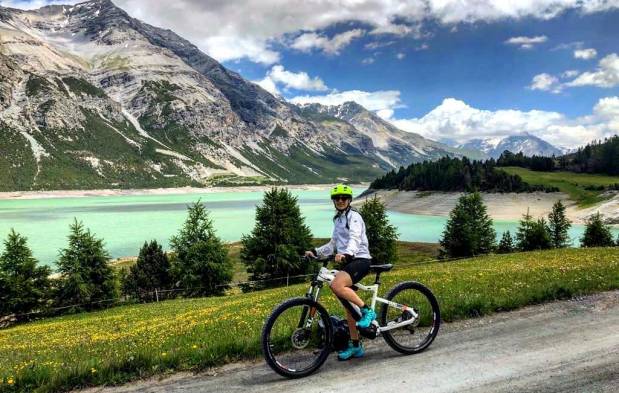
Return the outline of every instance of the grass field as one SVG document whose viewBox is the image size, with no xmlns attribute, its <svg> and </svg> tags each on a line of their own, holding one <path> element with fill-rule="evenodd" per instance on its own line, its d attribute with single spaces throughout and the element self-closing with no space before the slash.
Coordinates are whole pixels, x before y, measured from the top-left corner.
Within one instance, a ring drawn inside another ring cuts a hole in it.
<svg viewBox="0 0 619 393">
<path fill-rule="evenodd" d="M 555 186 L 567 194 L 582 207 L 589 207 L 605 199 L 601 195 L 602 191 L 593 191 L 584 189 L 587 186 L 604 186 L 619 183 L 619 177 L 595 174 L 582 174 L 570 172 L 540 172 L 518 167 L 501 167 L 501 169 L 511 174 L 517 174 L 526 182 L 533 185 Z"/>
<path fill-rule="evenodd" d="M 263 322 L 275 305 L 292 296 L 302 296 L 307 288 L 307 284 L 223 297 L 173 300 L 158 303 L 124 306 L 96 312 L 53 318 L 21 325 L 0 331 L 0 392 L 58 391 L 84 386 L 120 383 L 132 379 L 179 370 L 197 370 L 238 360 L 260 356 L 259 337 Z M 381 295 L 396 283 L 405 280 L 417 280 L 429 286 L 439 299 L 443 320 L 450 321 L 521 307 L 529 304 L 582 294 L 619 288 L 619 247 L 592 249 L 570 249 L 488 256 L 450 262 L 425 262 L 417 260 L 399 265 L 394 271 L 384 274 Z M 332 312 L 342 314 L 341 308 L 331 294 L 325 292 L 322 301 Z"/>
</svg>

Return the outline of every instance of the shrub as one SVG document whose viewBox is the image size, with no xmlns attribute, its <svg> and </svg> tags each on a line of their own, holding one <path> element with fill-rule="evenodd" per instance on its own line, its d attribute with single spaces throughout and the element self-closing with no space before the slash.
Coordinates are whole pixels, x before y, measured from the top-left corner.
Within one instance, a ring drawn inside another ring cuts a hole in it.
<svg viewBox="0 0 619 393">
<path fill-rule="evenodd" d="M 152 292 L 156 290 L 167 289 L 171 288 L 173 283 L 171 275 L 171 267 L 169 259 L 155 239 L 149 243 L 145 242 L 141 248 L 139 254 L 136 264 L 131 266 L 127 275 L 122 279 L 123 288 L 123 292 L 137 297 L 141 300 L 153 300 Z"/>
<path fill-rule="evenodd" d="M 603 222 L 602 217 L 598 211 L 597 213 L 590 216 L 587 220 L 584 234 L 580 239 L 582 247 L 606 247 L 614 245 L 611 232 L 610 227 Z"/>
<path fill-rule="evenodd" d="M 515 246 L 514 248 L 514 244 L 510 231 L 507 231 L 503 233 L 503 234 L 498 247 L 497 252 L 501 254 L 510 253 L 514 252 Z"/>
<path fill-rule="evenodd" d="M 531 215 L 527 212 L 523 217 L 518 228 L 517 235 L 516 234 L 518 250 L 526 251 L 548 249 L 552 248 L 551 238 L 549 229 L 544 218 L 541 218 L 536 221 L 532 219 Z"/>
</svg>

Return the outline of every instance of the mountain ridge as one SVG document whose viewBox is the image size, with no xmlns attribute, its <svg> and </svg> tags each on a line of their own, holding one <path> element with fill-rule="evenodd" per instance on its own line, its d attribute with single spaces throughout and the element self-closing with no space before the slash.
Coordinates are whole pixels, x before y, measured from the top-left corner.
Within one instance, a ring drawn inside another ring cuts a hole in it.
<svg viewBox="0 0 619 393">
<path fill-rule="evenodd" d="M 225 67 L 174 32 L 146 24 L 132 17 L 108 0 L 94 0 L 72 5 L 52 5 L 30 11 L 0 7 L 0 66 L 7 70 L 0 81 L 0 147 L 14 149 L 16 154 L 0 159 L 5 188 L 32 189 L 199 185 L 221 182 L 235 183 L 268 182 L 289 183 L 369 180 L 389 169 L 414 161 L 458 154 L 455 150 L 416 135 L 407 135 L 363 108 L 365 127 L 375 126 L 380 133 L 390 133 L 393 146 L 375 146 L 371 129 L 360 130 L 349 121 L 326 123 L 308 118 L 302 109 L 274 96 Z"/>
</svg>

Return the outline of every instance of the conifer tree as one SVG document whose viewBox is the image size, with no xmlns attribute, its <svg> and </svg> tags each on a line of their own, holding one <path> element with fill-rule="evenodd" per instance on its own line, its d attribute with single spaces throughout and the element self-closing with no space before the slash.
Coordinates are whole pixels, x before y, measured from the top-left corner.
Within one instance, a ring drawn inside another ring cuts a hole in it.
<svg viewBox="0 0 619 393">
<path fill-rule="evenodd" d="M 517 240 L 517 247 L 522 251 L 527 251 L 547 249 L 551 248 L 552 246 L 549 228 L 544 218 L 541 218 L 536 221 L 533 220 L 531 215 L 527 212 L 523 217 L 520 222 L 516 236 Z"/>
<path fill-rule="evenodd" d="M 308 273 L 313 267 L 312 263 L 303 262 L 300 258 L 304 251 L 312 248 L 311 240 L 312 236 L 309 228 L 304 222 L 304 218 L 301 214 L 297 198 L 284 188 L 274 188 L 264 193 L 263 202 L 256 207 L 255 226 L 250 235 L 243 235 L 242 240 L 241 259 L 246 266 L 252 280 L 258 280 L 292 276 Z M 278 281 L 272 281 L 272 285 L 278 285 Z"/>
<path fill-rule="evenodd" d="M 551 243 L 553 248 L 566 248 L 569 244 L 569 240 L 568 231 L 571 226 L 571 222 L 567 218 L 565 214 L 566 208 L 559 199 L 554 204 L 551 211 L 548 216 L 548 225 L 550 233 Z"/>
<path fill-rule="evenodd" d="M 185 288 L 186 296 L 205 296 L 222 294 L 232 279 L 233 267 L 228 257 L 228 251 L 223 242 L 217 237 L 207 210 L 200 201 L 188 206 L 188 216 L 178 235 L 171 238 L 170 244 L 175 256 L 173 260 L 173 268 L 174 276 L 181 288 Z"/>
<path fill-rule="evenodd" d="M 366 226 L 366 232 L 368 240 L 370 253 L 373 263 L 385 264 L 394 263 L 397 257 L 396 252 L 397 249 L 396 244 L 398 236 L 395 226 L 391 225 L 387 217 L 385 206 L 381 200 L 375 196 L 366 200 L 362 205 L 359 211 Z"/>
<path fill-rule="evenodd" d="M 504 232 L 500 241 L 499 245 L 497 249 L 497 252 L 502 254 L 515 252 L 514 251 L 514 243 L 510 232 L 509 230 L 505 232 Z"/>
<path fill-rule="evenodd" d="M 585 231 L 581 239 L 581 247 L 608 247 L 614 245 L 611 232 L 610 227 L 603 222 L 602 217 L 599 212 L 598 212 L 588 218 L 586 224 Z"/>
<path fill-rule="evenodd" d="M 104 247 L 102 239 L 97 239 L 89 230 L 84 228 L 83 224 L 75 219 L 70 228 L 70 233 L 68 237 L 69 243 L 67 247 L 60 251 L 60 256 L 57 262 L 60 279 L 58 285 L 56 297 L 58 305 L 63 306 L 74 305 L 73 311 L 84 309 L 88 310 L 103 307 L 116 298 L 118 294 L 116 281 L 113 270 L 109 265 L 110 256 Z"/>
<path fill-rule="evenodd" d="M 440 243 L 442 247 L 441 255 L 451 257 L 465 257 L 489 253 L 494 250 L 496 243 L 496 235 L 493 225 L 492 220 L 488 215 L 484 204 L 480 194 L 476 192 L 471 194 L 467 194 L 460 197 L 457 204 L 451 212 Z"/>
<path fill-rule="evenodd" d="M 4 243 L 4 251 L 0 256 L 0 315 L 15 314 L 24 314 L 44 307 L 49 295 L 50 283 L 49 279 L 50 269 L 45 266 L 37 267 L 37 260 L 33 257 L 30 249 L 27 245 L 27 239 L 11 229 Z"/>
<path fill-rule="evenodd" d="M 156 290 L 168 289 L 172 286 L 171 267 L 169 259 L 155 239 L 148 243 L 146 241 L 141 248 L 139 254 L 136 264 L 131 266 L 127 275 L 122 279 L 123 289 L 124 293 L 136 296 L 143 300 L 152 299 L 150 292 Z"/>
</svg>

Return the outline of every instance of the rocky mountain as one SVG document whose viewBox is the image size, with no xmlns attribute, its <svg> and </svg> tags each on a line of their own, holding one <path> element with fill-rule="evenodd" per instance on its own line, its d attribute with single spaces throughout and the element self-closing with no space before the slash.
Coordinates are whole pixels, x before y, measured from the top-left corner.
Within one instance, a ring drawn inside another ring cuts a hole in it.
<svg viewBox="0 0 619 393">
<path fill-rule="evenodd" d="M 457 150 L 399 130 L 356 104 L 344 104 L 340 113 L 297 107 L 271 94 L 226 68 L 172 31 L 151 26 L 131 17 L 108 0 L 94 0 L 71 6 L 53 5 L 30 11 L 0 7 L 0 190 L 175 186 L 229 183 L 290 182 L 303 183 L 370 180 L 388 169 L 420 160 L 458 154 Z"/>
<path fill-rule="evenodd" d="M 462 155 L 461 150 L 452 148 L 448 146 L 425 138 L 418 134 L 402 131 L 362 106 L 354 102 L 346 102 L 340 105 L 327 106 L 319 104 L 311 104 L 299 105 L 302 115 L 325 128 L 332 128 L 335 133 L 341 134 L 344 129 L 356 130 L 365 141 L 367 147 L 373 148 L 373 153 L 395 169 L 407 162 L 409 163 L 439 158 L 448 155 Z"/>
<path fill-rule="evenodd" d="M 535 155 L 542 156 L 559 156 L 565 152 L 540 138 L 524 132 L 523 134 L 510 136 L 502 138 L 473 139 L 463 144 L 457 146 L 462 149 L 478 150 L 487 155 L 487 157 L 497 158 L 506 150 L 515 153 L 522 153 L 527 156 L 531 156 Z"/>
</svg>

